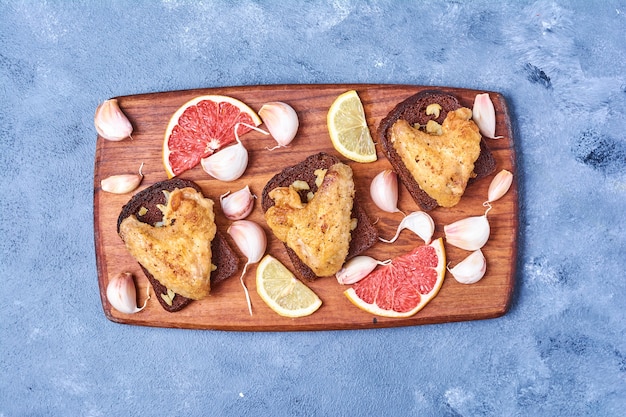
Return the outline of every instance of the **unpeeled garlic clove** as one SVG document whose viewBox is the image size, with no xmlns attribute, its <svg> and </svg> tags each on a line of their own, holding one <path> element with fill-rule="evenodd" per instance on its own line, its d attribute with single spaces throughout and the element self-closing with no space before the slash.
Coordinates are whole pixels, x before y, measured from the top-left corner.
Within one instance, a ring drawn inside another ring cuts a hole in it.
<svg viewBox="0 0 626 417">
<path fill-rule="evenodd" d="M 455 222 L 451 224 L 444 226 L 444 231 L 447 243 L 462 249 L 472 251 L 478 250 L 485 245 L 489 238 L 490 232 L 490 226 L 486 215 L 469 217 Z"/>
<path fill-rule="evenodd" d="M 220 197 L 220 202 L 223 213 L 229 220 L 240 220 L 245 218 L 252 212 L 254 205 L 254 196 L 250 191 L 249 186 L 244 187 L 244 188 L 231 194 L 229 192 L 221 196 Z"/>
<path fill-rule="evenodd" d="M 351 259 L 347 262 L 344 265 L 335 275 L 339 284 L 346 285 L 354 284 L 362 279 L 375 269 L 377 265 L 386 265 L 392 262 L 391 260 L 379 261 L 371 257 L 363 255 L 359 255 Z"/>
<path fill-rule="evenodd" d="M 94 118 L 94 125 L 99 135 L 108 140 L 115 141 L 119 141 L 129 137 L 133 130 L 132 125 L 120 108 L 117 99 L 109 99 L 100 104 L 96 110 Z"/>
<path fill-rule="evenodd" d="M 482 279 L 486 271 L 486 260 L 481 250 L 479 249 L 472 253 L 459 263 L 452 269 L 448 268 L 448 270 L 459 283 L 466 284 L 472 284 L 477 282 Z"/>
<path fill-rule="evenodd" d="M 299 122 L 297 113 L 291 106 L 283 102 L 269 102 L 262 106 L 258 113 L 272 136 L 276 141 L 279 147 L 283 147 L 289 145 L 295 137 L 299 127 Z"/>
<path fill-rule="evenodd" d="M 382 210 L 391 213 L 400 212 L 397 206 L 398 196 L 398 185 L 397 174 L 393 171 L 388 169 L 381 172 L 375 176 L 370 185 L 370 192 L 373 202 Z"/>
<path fill-rule="evenodd" d="M 150 297 L 148 288 L 148 294 L 143 306 L 139 309 L 136 304 L 136 289 L 132 274 L 129 272 L 124 272 L 116 275 L 108 283 L 106 292 L 108 301 L 117 310 L 126 314 L 133 314 L 139 312 L 145 308 Z"/>
<path fill-rule="evenodd" d="M 142 162 L 138 174 L 126 174 L 114 175 L 101 180 L 101 189 L 106 192 L 117 194 L 124 194 L 135 190 L 140 184 L 143 178 L 142 170 L 143 164 Z"/>
<path fill-rule="evenodd" d="M 432 238 L 434 232 L 435 226 L 434 222 L 431 216 L 425 212 L 421 211 L 415 211 L 403 218 L 398 227 L 395 235 L 392 239 L 388 240 L 379 237 L 379 240 L 386 243 L 391 243 L 395 242 L 403 229 L 408 229 L 420 237 L 427 244 L 429 244 Z"/>
<path fill-rule="evenodd" d="M 488 192 L 488 198 L 487 202 L 492 202 L 496 201 L 506 194 L 510 187 L 512 183 L 513 178 L 513 174 L 508 171 L 503 169 L 494 177 L 489 187 Z"/>
<path fill-rule="evenodd" d="M 490 98 L 488 93 L 483 93 L 481 94 L 477 94 L 475 98 L 472 113 L 472 118 L 478 127 L 482 135 L 492 139 L 497 139 L 503 136 L 495 136 L 496 121 L 494 105 Z"/>
<path fill-rule="evenodd" d="M 237 143 L 222 149 L 208 157 L 201 160 L 202 167 L 206 173 L 219 180 L 227 182 L 236 180 L 242 176 L 246 169 L 248 164 L 248 151 L 239 140 Z"/>
<path fill-rule="evenodd" d="M 255 222 L 248 220 L 237 220 L 231 224 L 227 231 L 227 232 L 233 239 L 239 249 L 248 259 L 249 264 L 257 263 L 265 253 L 267 243 L 267 239 L 264 230 Z"/>
<path fill-rule="evenodd" d="M 234 132 L 236 140 L 236 144 L 229 146 L 218 151 L 208 157 L 201 159 L 201 163 L 203 170 L 216 179 L 227 182 L 236 180 L 242 176 L 246 169 L 248 164 L 248 151 L 243 145 L 239 138 L 238 131 L 239 126 L 243 125 L 266 135 L 269 133 L 252 125 L 244 123 L 236 123 L 234 127 Z"/>
<path fill-rule="evenodd" d="M 247 260 L 240 277 L 240 281 L 245 293 L 250 315 L 252 315 L 252 308 L 248 290 L 243 280 L 248 266 L 255 263 L 259 262 L 266 250 L 267 244 L 267 239 L 264 230 L 255 222 L 247 220 L 237 220 L 231 224 L 227 231 L 241 252 L 246 256 Z"/>
</svg>

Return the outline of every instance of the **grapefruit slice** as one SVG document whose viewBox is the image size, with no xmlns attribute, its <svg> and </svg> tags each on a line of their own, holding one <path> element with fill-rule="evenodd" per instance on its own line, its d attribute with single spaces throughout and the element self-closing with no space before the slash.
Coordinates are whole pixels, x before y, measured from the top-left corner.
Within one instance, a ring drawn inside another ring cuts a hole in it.
<svg viewBox="0 0 626 417">
<path fill-rule="evenodd" d="M 163 147 L 163 160 L 165 169 L 169 178 L 175 177 L 185 171 L 194 167 L 200 163 L 201 159 L 209 156 L 218 150 L 236 140 L 235 127 L 237 123 L 241 123 L 237 129 L 237 135 L 241 136 L 252 129 L 244 124 L 258 127 L 262 122 L 258 115 L 246 104 L 232 97 L 217 95 L 206 95 L 194 98 L 183 105 L 173 114 L 165 131 Z"/>
<path fill-rule="evenodd" d="M 445 274 L 445 252 L 442 239 L 440 238 L 428 245 L 418 247 L 407 254 L 394 258 L 390 264 L 378 268 L 344 292 L 350 301 L 358 307 L 376 316 L 400 318 L 414 315 L 436 296 L 443 282 Z"/>
</svg>

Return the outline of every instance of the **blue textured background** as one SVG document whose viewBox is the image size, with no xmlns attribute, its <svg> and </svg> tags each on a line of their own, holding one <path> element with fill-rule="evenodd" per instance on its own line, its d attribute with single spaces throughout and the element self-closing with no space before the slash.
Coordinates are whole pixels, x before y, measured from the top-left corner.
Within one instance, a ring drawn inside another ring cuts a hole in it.
<svg viewBox="0 0 626 417">
<path fill-rule="evenodd" d="M 126 415 L 266 415 L 587 416 L 623 416 L 626 408 L 626 214 L 626 1 L 459 1 L 455 2 L 333 1 L 144 1 L 70 2 L 0 1 L 0 416 L 45 415 L 115 416 Z M 521 218 L 520 264 L 513 307 L 505 317 L 491 320 L 382 330 L 299 333 L 240 333 L 147 328 L 115 324 L 104 318 L 98 292 L 93 237 L 93 169 L 95 148 L 94 111 L 99 102 L 113 96 L 204 87 L 285 83 L 358 83 L 362 82 L 453 86 L 498 91 L 506 96 L 514 118 L 520 174 Z"/>
</svg>

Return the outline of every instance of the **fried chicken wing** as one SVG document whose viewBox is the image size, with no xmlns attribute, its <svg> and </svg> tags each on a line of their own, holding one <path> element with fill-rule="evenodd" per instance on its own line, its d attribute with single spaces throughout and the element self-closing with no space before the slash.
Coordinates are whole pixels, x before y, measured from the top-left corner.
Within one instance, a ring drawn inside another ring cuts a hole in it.
<svg viewBox="0 0 626 417">
<path fill-rule="evenodd" d="M 474 176 L 474 164 L 480 153 L 480 145 L 481 137 L 478 128 L 474 122 L 470 120 L 472 113 L 470 109 L 462 107 L 454 111 L 449 112 L 441 127 L 441 135 L 432 135 L 411 126 L 406 120 L 398 119 L 391 128 L 391 141 L 395 150 L 400 156 L 404 164 L 422 189 L 442 207 L 451 207 L 457 204 L 464 193 L 469 179 Z"/>
<path fill-rule="evenodd" d="M 276 188 L 269 193 L 275 204 L 265 214 L 266 221 L 278 239 L 286 243 L 318 277 L 334 275 L 341 267 L 347 257 L 351 236 L 351 215 L 355 190 L 352 169 L 347 165 L 338 162 L 328 169 L 321 184 L 310 201 L 304 204 L 294 186 Z"/>
<path fill-rule="evenodd" d="M 129 251 L 141 265 L 145 268 L 164 286 L 185 297 L 196 300 L 204 298 L 210 292 L 210 280 L 212 252 L 211 243 L 216 233 L 213 208 L 214 203 L 192 188 L 172 190 L 167 205 L 160 207 L 163 212 L 162 226 L 155 227 L 140 221 L 133 215 L 126 218 L 120 223 L 120 235 Z"/>
</svg>

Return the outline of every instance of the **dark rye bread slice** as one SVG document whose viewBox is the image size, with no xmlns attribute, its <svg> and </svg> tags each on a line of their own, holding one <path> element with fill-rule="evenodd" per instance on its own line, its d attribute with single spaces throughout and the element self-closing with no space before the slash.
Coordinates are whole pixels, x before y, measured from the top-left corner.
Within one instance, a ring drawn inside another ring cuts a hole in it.
<svg viewBox="0 0 626 417">
<path fill-rule="evenodd" d="M 379 124 L 376 135 L 387 158 L 414 200 L 423 210 L 428 211 L 438 207 L 438 203 L 419 187 L 417 182 L 410 173 L 393 147 L 388 136 L 388 131 L 398 119 L 403 119 L 412 125 L 425 125 L 431 119 L 442 125 L 448 113 L 461 107 L 456 97 L 450 94 L 437 90 L 425 90 L 410 97 L 398 104 Z M 474 181 L 486 177 L 496 170 L 496 162 L 483 137 L 480 144 L 481 150 L 479 157 L 475 162 L 474 173 L 477 175 L 469 180 L 468 185 Z M 438 117 L 426 114 L 427 105 L 438 103 L 442 108 Z"/>
<path fill-rule="evenodd" d="M 201 189 L 194 181 L 176 178 L 159 182 L 135 194 L 128 203 L 124 205 L 118 218 L 117 227 L 118 234 L 123 220 L 131 215 L 135 215 L 138 220 L 153 226 L 162 220 L 163 214 L 157 205 L 166 204 L 166 197 L 164 191 L 170 191 L 190 187 L 202 193 Z M 218 230 L 211 244 L 212 254 L 212 263 L 218 268 L 210 275 L 211 287 L 236 273 L 238 266 L 238 257 L 224 237 Z M 165 310 L 171 312 L 179 311 L 194 300 L 178 295 L 173 298 L 171 306 L 166 303 L 161 294 L 167 294 L 167 288 L 157 280 L 140 264 L 141 268 L 153 287 L 157 299 Z M 140 215 L 140 211 L 146 213 Z"/>
<path fill-rule="evenodd" d="M 309 191 L 315 192 L 317 191 L 315 170 L 320 169 L 326 169 L 341 161 L 337 157 L 321 152 L 308 157 L 303 161 L 293 166 L 286 168 L 269 180 L 263 190 L 262 195 L 261 205 L 264 212 L 274 205 L 274 201 L 269 196 L 269 192 L 278 187 L 287 187 L 297 180 L 305 181 L 309 185 L 310 190 L 299 192 L 302 202 L 307 202 L 306 196 Z M 353 202 L 352 217 L 357 219 L 357 227 L 352 231 L 349 249 L 346 261 L 362 253 L 373 245 L 378 239 L 378 232 L 358 200 L 356 195 Z M 302 278 L 312 281 L 319 278 L 307 265 L 303 263 L 293 250 L 284 244 L 287 253 L 295 269 L 296 274 Z"/>
</svg>

